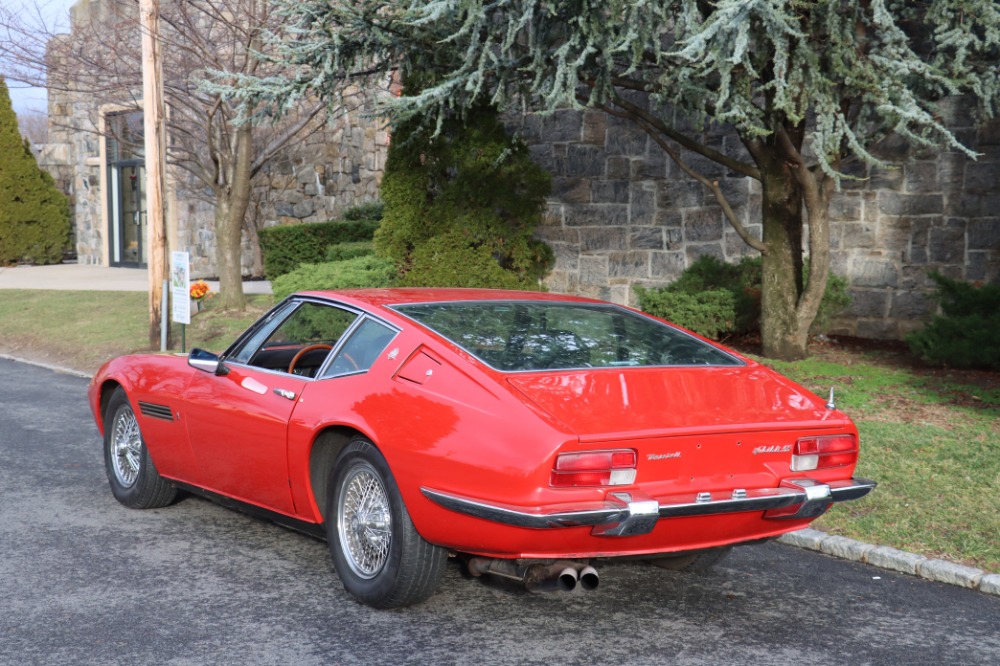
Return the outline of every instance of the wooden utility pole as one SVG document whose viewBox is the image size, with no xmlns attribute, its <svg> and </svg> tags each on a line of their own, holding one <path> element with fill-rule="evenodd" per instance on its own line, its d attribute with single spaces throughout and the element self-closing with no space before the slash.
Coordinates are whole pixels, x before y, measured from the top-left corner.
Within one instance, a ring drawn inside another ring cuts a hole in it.
<svg viewBox="0 0 1000 666">
<path fill-rule="evenodd" d="M 139 0 L 142 38 L 143 102 L 146 181 L 146 212 L 147 216 L 150 326 L 149 335 L 151 348 L 156 348 L 160 341 L 164 315 L 162 306 L 163 282 L 167 277 L 163 158 L 164 136 L 161 55 L 159 36 L 159 0 Z"/>
</svg>

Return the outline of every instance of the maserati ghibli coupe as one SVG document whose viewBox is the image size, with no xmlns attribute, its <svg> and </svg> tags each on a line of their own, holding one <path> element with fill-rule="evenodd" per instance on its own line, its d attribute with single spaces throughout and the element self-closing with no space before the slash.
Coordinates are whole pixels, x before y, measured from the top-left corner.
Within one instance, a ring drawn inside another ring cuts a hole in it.
<svg viewBox="0 0 1000 666">
<path fill-rule="evenodd" d="M 859 452 L 857 428 L 837 407 L 751 359 L 641 312 L 611 303 L 556 294 L 482 290 L 397 289 L 299 293 L 281 301 L 221 354 L 195 349 L 189 354 L 135 354 L 114 359 L 98 370 L 89 387 L 89 401 L 103 439 L 107 475 L 113 495 L 128 508 L 166 507 L 182 492 L 192 492 L 327 539 L 337 575 L 351 596 L 381 609 L 416 604 L 434 594 L 448 557 L 458 557 L 471 574 L 517 579 L 532 589 L 591 589 L 598 584 L 597 566 L 606 558 L 633 558 L 675 569 L 707 567 L 735 545 L 763 540 L 806 526 L 835 503 L 863 497 L 876 483 L 852 476 Z"/>
</svg>

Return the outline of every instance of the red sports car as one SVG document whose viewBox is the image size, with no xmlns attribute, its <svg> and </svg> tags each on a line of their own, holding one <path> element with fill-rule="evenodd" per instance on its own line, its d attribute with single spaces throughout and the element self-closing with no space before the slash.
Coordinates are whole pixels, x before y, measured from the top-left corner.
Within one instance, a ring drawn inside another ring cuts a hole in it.
<svg viewBox="0 0 1000 666">
<path fill-rule="evenodd" d="M 761 540 L 804 527 L 836 502 L 864 497 L 876 484 L 852 476 L 858 454 L 858 432 L 848 417 L 805 389 L 751 360 L 639 311 L 600 301 L 546 293 L 412 289 L 300 293 L 283 300 L 219 355 L 196 349 L 187 355 L 142 354 L 113 359 L 98 371 L 89 388 L 90 403 L 103 436 L 107 474 L 113 495 L 128 508 L 149 508 L 170 505 L 182 488 L 327 538 L 337 574 L 350 594 L 373 607 L 406 606 L 433 594 L 449 555 L 463 558 L 470 572 L 516 578 L 534 589 L 597 585 L 594 559 L 614 557 L 640 558 L 671 568 L 705 567 L 737 544 Z"/>
</svg>

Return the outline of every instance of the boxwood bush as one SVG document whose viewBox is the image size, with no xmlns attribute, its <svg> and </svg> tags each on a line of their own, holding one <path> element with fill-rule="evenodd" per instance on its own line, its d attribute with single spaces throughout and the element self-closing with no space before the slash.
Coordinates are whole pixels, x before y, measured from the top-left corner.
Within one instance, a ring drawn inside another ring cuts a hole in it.
<svg viewBox="0 0 1000 666">
<path fill-rule="evenodd" d="M 730 264 L 710 255 L 702 255 L 684 271 L 679 278 L 666 287 L 654 288 L 634 287 L 642 310 L 713 339 L 721 339 L 730 335 L 749 332 L 758 329 L 761 309 L 760 303 L 762 282 L 761 260 L 755 257 L 744 258 L 737 264 Z M 813 333 L 823 333 L 829 325 L 831 318 L 850 304 L 844 278 L 830 273 L 825 293 L 812 328 Z M 808 280 L 808 266 L 805 274 Z"/>
<path fill-rule="evenodd" d="M 390 260 L 369 255 L 339 261 L 310 264 L 302 264 L 294 270 L 278 277 L 272 283 L 272 290 L 277 300 L 299 291 L 334 289 L 377 288 L 393 286 L 397 273 L 395 263 Z"/>
</svg>

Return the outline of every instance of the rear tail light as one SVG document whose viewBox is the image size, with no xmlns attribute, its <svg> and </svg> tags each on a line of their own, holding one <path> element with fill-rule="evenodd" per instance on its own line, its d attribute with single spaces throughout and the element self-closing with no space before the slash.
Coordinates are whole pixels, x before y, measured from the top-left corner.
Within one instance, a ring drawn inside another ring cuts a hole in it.
<svg viewBox="0 0 1000 666">
<path fill-rule="evenodd" d="M 794 446 L 792 459 L 791 470 L 797 472 L 851 465 L 856 463 L 858 453 L 857 438 L 853 435 L 835 435 L 803 438 L 798 440 Z"/>
<path fill-rule="evenodd" d="M 629 485 L 635 481 L 637 456 L 635 451 L 631 449 L 565 453 L 557 456 L 551 476 L 550 485 L 555 488 L 612 486 Z"/>
</svg>

